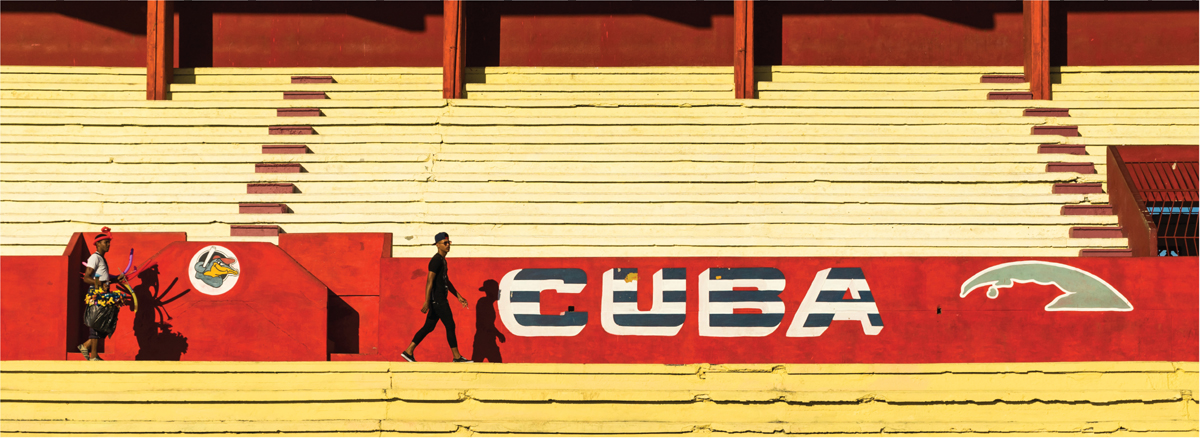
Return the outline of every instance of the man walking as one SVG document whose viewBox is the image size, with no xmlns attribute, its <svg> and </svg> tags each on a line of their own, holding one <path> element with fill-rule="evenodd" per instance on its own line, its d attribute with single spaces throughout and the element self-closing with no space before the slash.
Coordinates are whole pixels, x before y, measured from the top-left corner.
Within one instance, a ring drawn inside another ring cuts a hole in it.
<svg viewBox="0 0 1200 438">
<path fill-rule="evenodd" d="M 96 249 L 86 263 L 87 268 L 83 276 L 83 281 L 89 284 L 89 290 L 85 296 L 85 323 L 89 328 L 89 339 L 77 347 L 88 361 L 102 361 L 98 354 L 103 339 L 111 336 L 115 330 L 119 309 L 124 302 L 124 297 L 119 293 L 110 291 L 109 286 L 112 279 L 105 256 L 110 248 L 111 240 L 110 228 L 103 227 L 100 234 L 95 236 L 93 243 Z M 126 281 L 124 274 L 119 274 L 115 279 L 122 282 Z"/>
<path fill-rule="evenodd" d="M 439 319 L 445 328 L 448 342 L 455 362 L 473 362 L 462 357 L 458 349 L 453 318 L 448 300 L 448 292 L 452 292 L 464 308 L 468 307 L 467 300 L 461 296 L 448 278 L 448 268 L 445 256 L 449 252 L 451 243 L 447 232 L 440 232 L 435 237 L 435 245 L 439 251 L 431 259 L 428 266 L 429 271 L 425 288 L 425 300 L 420 312 L 427 314 L 423 327 L 417 332 L 409 346 L 401 355 L 406 360 L 410 362 L 416 362 L 414 353 L 417 346 L 435 327 Z"/>
</svg>

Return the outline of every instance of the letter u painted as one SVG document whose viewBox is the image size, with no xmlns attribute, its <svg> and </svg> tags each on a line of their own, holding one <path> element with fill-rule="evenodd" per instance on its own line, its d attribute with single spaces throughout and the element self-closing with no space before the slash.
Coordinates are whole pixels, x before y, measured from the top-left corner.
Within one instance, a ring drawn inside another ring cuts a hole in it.
<svg viewBox="0 0 1200 438">
<path fill-rule="evenodd" d="M 672 336 L 678 334 L 682 327 L 686 318 L 686 268 L 670 268 L 659 270 L 653 277 L 653 304 L 648 311 L 639 311 L 637 307 L 637 291 L 638 285 L 637 268 L 617 268 L 604 272 L 601 323 L 605 331 L 611 334 L 625 336 Z"/>
</svg>

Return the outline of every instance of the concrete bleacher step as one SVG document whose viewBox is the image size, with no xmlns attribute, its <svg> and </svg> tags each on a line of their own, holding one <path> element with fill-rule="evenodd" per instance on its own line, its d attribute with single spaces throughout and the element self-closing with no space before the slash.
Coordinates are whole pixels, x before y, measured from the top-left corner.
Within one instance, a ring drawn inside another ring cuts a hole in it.
<svg viewBox="0 0 1200 438">
<path fill-rule="evenodd" d="M 417 218 L 438 217 L 457 220 L 470 215 L 489 216 L 494 223 L 612 223 L 635 224 L 640 220 L 649 223 L 837 223 L 836 216 L 850 216 L 839 221 L 847 224 L 870 223 L 952 223 L 980 223 L 982 217 L 995 217 L 995 224 L 1115 224 L 1115 218 L 1090 217 L 1070 218 L 1052 215 L 1061 210 L 1063 215 L 1111 215 L 1111 207 L 1088 204 L 1070 205 L 1042 204 L 1038 205 L 984 204 L 934 205 L 882 202 L 873 204 L 802 203 L 743 205 L 730 203 L 686 202 L 650 205 L 632 203 L 621 206 L 638 209 L 640 215 L 632 217 L 608 205 L 583 206 L 567 202 L 420 202 L 416 199 L 387 202 L 334 202 L 328 195 L 323 202 L 307 199 L 288 200 L 287 204 L 272 201 L 271 196 L 215 195 L 202 200 L 162 200 L 155 202 L 123 202 L 115 200 L 2 200 L 0 204 L 14 221 L 30 219 L 30 215 L 60 215 L 83 214 L 100 219 L 113 219 L 112 215 L 172 215 L 159 220 L 194 220 L 194 215 L 213 215 L 214 220 L 237 213 L 248 214 L 290 213 L 284 221 L 310 222 L 325 217 L 351 221 L 371 219 L 373 215 L 389 214 Z"/>
<path fill-rule="evenodd" d="M 102 69 L 83 74 L 0 68 L 0 92 L 44 90 L 51 99 L 4 99 L 0 106 L 4 127 L 1 187 L 6 223 L 1 251 L 49 252 L 54 240 L 10 237 L 10 230 L 24 230 L 29 236 L 51 236 L 63 224 L 76 227 L 90 220 L 66 207 L 73 202 L 87 210 L 161 216 L 159 224 L 135 219 L 125 225 L 147 229 L 181 227 L 198 238 L 227 239 L 232 225 L 280 226 L 284 232 L 381 231 L 410 235 L 451 224 L 472 240 L 463 248 L 470 254 L 566 255 L 575 250 L 601 255 L 634 254 L 633 247 L 588 240 L 594 234 L 664 232 L 669 239 L 652 254 L 720 254 L 731 249 L 762 255 L 838 254 L 829 242 L 760 243 L 753 239 L 763 225 L 801 234 L 820 221 L 845 229 L 897 219 L 908 228 L 922 215 L 959 235 L 979 223 L 995 225 L 996 244 L 986 254 L 1076 256 L 1082 248 L 1104 251 L 1126 248 L 1125 238 L 1069 239 L 1071 227 L 1116 225 L 1111 215 L 1062 215 L 1106 204 L 1104 147 L 1109 144 L 1195 144 L 1198 109 L 1193 99 L 1196 68 L 1064 70 L 1055 77 L 1068 86 L 1050 102 L 986 101 L 986 92 L 1018 90 L 1025 84 L 980 84 L 982 74 L 1019 75 L 1020 68 L 777 67 L 756 68 L 756 74 L 780 99 L 732 100 L 732 68 L 490 68 L 468 70 L 469 100 L 440 100 L 440 69 L 177 69 L 179 99 L 169 102 L 80 100 L 62 92 L 97 93 L 104 89 L 144 89 L 144 70 L 119 73 Z M 872 255 L 972 254 L 988 246 L 926 238 L 894 241 L 851 240 L 856 251 Z M 695 239 L 684 227 L 720 227 L 727 223 L 742 224 L 727 241 Z M 1028 135 L 1034 128 L 1058 125 L 1064 108 L 1082 136 Z M 291 214 L 238 214 L 242 203 L 287 204 Z M 554 243 L 519 243 L 528 225 L 566 240 Z M 1088 163 L 1097 173 L 1044 173 L 1051 163 Z M 223 223 L 172 223 L 188 206 Z M 498 243 L 476 227 L 492 212 L 504 230 Z M 270 136 L 270 126 L 311 126 L 317 135 Z M 322 100 L 283 100 L 284 92 L 321 92 Z M 39 211 L 42 216 L 7 224 L 8 212 Z M 734 219 L 737 204 L 761 217 L 756 223 Z M 1050 235 L 1039 243 L 1022 230 L 1025 221 Z M 813 211 L 821 208 L 868 219 L 836 219 Z M 292 84 L 292 76 L 323 76 L 321 84 Z M 424 90 L 418 99 L 395 99 L 399 90 Z M 305 145 L 282 155 L 263 145 Z M 638 214 L 606 214 L 605 208 L 620 206 Z M 88 74 L 104 77 L 99 88 L 88 86 Z M 416 254 L 422 247 L 397 244 L 400 252 Z M 968 93 L 969 100 L 942 99 L 949 93 Z M 182 173 L 205 174 L 206 180 L 168 175 Z M 594 225 L 582 223 L 577 211 L 587 211 Z M 254 167 L 296 173 L 254 173 Z M 896 206 L 886 217 L 870 210 Z"/>
<path fill-rule="evenodd" d="M 1026 434 L 1098 432 L 1193 434 L 1197 424 L 1186 418 L 1198 376 L 1195 362 L 1167 362 L 848 365 L 818 364 L 706 365 L 446 364 L 442 363 L 334 362 L 287 363 L 271 362 L 139 362 L 19 361 L 0 364 L 4 385 L 0 392 L 5 408 L 0 419 L 0 433 L 50 434 L 95 432 L 96 418 L 104 418 L 105 432 L 119 434 L 343 433 L 576 434 L 720 434 L 961 433 L 966 430 Z"/>
</svg>

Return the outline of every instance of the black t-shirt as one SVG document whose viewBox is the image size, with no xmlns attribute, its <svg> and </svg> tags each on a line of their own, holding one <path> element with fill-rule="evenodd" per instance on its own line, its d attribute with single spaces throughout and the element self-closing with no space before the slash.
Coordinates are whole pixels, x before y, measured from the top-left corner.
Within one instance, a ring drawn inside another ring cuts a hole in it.
<svg viewBox="0 0 1200 438">
<path fill-rule="evenodd" d="M 447 302 L 448 290 L 453 287 L 448 278 L 448 267 L 446 259 L 440 253 L 434 255 L 431 259 L 428 266 L 429 272 L 434 273 L 434 278 L 430 295 L 431 302 Z"/>
</svg>

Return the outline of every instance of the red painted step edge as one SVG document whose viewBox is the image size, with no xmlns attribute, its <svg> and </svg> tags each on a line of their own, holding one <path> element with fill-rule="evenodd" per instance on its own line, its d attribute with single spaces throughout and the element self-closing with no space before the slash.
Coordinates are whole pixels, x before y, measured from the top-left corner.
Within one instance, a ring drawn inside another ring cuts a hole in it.
<svg viewBox="0 0 1200 438">
<path fill-rule="evenodd" d="M 290 213 L 291 211 L 289 207 L 285 204 L 277 203 L 239 203 L 239 214 L 277 214 Z"/>
<path fill-rule="evenodd" d="M 1024 75 L 982 75 L 979 83 L 1023 83 L 1027 82 Z"/>
<path fill-rule="evenodd" d="M 327 99 L 327 95 L 322 91 L 300 91 L 296 92 L 284 92 L 284 99 L 287 100 L 312 99 Z"/>
<path fill-rule="evenodd" d="M 1097 172 L 1094 165 L 1091 163 L 1047 163 L 1046 172 L 1070 172 L 1084 174 L 1096 174 Z"/>
<path fill-rule="evenodd" d="M 1070 117 L 1069 109 L 1065 108 L 1028 108 L 1023 111 L 1023 116 L 1053 117 Z"/>
<path fill-rule="evenodd" d="M 1132 249 L 1081 249 L 1079 253 L 1079 257 L 1132 257 Z"/>
<path fill-rule="evenodd" d="M 323 115 L 319 108 L 279 108 L 277 111 L 277 117 L 319 117 Z"/>
<path fill-rule="evenodd" d="M 251 183 L 247 185 L 247 194 L 287 194 L 296 193 L 296 186 L 292 183 Z"/>
<path fill-rule="evenodd" d="M 1113 215 L 1114 213 L 1111 205 L 1064 205 L 1060 210 L 1060 215 Z"/>
<path fill-rule="evenodd" d="M 297 163 L 255 163 L 255 173 L 302 173 L 303 169 L 302 165 Z"/>
<path fill-rule="evenodd" d="M 315 135 L 316 133 L 315 129 L 311 126 L 304 126 L 295 125 L 291 126 L 269 126 L 269 135 Z"/>
<path fill-rule="evenodd" d="M 283 232 L 278 225 L 231 225 L 230 236 L 277 236 Z"/>
<path fill-rule="evenodd" d="M 1032 100 L 1033 96 L 1032 92 L 989 92 L 987 96 L 987 100 Z"/>
<path fill-rule="evenodd" d="M 306 145 L 298 144 L 281 144 L 277 145 L 262 145 L 262 154 L 306 154 L 310 151 Z"/>
<path fill-rule="evenodd" d="M 1052 193 L 1057 194 L 1100 194 L 1104 193 L 1102 186 L 1102 183 L 1057 183 L 1053 185 Z"/>
<path fill-rule="evenodd" d="M 1069 235 L 1070 238 L 1120 238 L 1125 237 L 1120 227 L 1071 227 Z"/>
<path fill-rule="evenodd" d="M 1038 149 L 1038 154 L 1060 154 L 1083 155 L 1088 155 L 1085 145 L 1072 145 L 1050 144 L 1041 144 Z"/>
<path fill-rule="evenodd" d="M 1055 135 L 1071 137 L 1079 137 L 1080 135 L 1078 130 L 1078 126 L 1033 126 L 1031 129 L 1031 135 Z"/>
<path fill-rule="evenodd" d="M 291 83 L 296 84 L 300 84 L 323 83 L 328 84 L 335 83 L 332 76 L 291 76 Z"/>
</svg>

